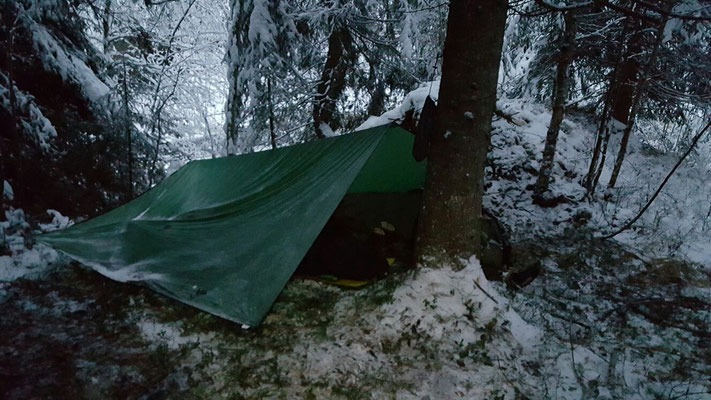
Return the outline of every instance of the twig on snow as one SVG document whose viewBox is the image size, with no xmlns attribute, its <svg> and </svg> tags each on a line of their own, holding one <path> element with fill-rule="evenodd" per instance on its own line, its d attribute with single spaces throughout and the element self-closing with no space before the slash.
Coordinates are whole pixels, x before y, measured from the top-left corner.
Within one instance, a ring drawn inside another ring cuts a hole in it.
<svg viewBox="0 0 711 400">
<path fill-rule="evenodd" d="M 498 301 L 483 289 L 476 280 L 473 280 L 474 284 L 488 297 L 498 305 L 499 304 Z"/>
</svg>

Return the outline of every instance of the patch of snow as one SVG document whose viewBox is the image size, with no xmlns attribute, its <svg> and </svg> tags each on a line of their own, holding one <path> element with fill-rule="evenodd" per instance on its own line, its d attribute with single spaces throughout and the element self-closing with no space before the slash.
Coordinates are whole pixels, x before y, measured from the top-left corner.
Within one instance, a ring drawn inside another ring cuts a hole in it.
<svg viewBox="0 0 711 400">
<path fill-rule="evenodd" d="M 23 252 L 20 260 L 22 267 L 30 269 L 39 267 L 42 263 L 42 259 L 40 255 L 40 252 L 35 249 L 31 249 Z"/>
<path fill-rule="evenodd" d="M 3 191 L 2 195 L 6 200 L 11 201 L 14 199 L 14 192 L 12 187 L 8 181 L 4 180 L 3 183 Z"/>
<path fill-rule="evenodd" d="M 50 143 L 51 139 L 57 135 L 56 130 L 49 119 L 44 116 L 41 110 L 35 102 L 34 97 L 14 86 L 15 95 L 16 109 L 19 111 L 18 116 L 19 123 L 23 126 L 23 131 L 29 135 L 33 141 L 35 141 L 43 151 L 47 151 L 51 148 Z M 9 96 L 9 91 L 0 84 L 0 103 L 3 103 L 4 107 L 9 108 L 10 101 Z M 4 74 L 0 73 L 0 78 L 5 78 Z M 3 183 L 3 193 L 5 188 Z"/>
<path fill-rule="evenodd" d="M 321 132 L 327 137 L 333 137 L 337 136 L 337 135 L 327 123 L 322 122 L 319 126 Z"/>
<path fill-rule="evenodd" d="M 625 123 L 618 120 L 614 118 L 610 118 L 610 120 L 608 124 L 608 128 L 612 130 L 612 132 L 619 132 L 623 131 L 626 127 L 627 126 Z"/>
<path fill-rule="evenodd" d="M 477 310 L 476 317 L 481 324 L 486 324 L 494 317 L 495 311 L 499 309 L 496 303 L 483 292 L 485 291 L 495 299 L 503 303 L 504 299 L 493 290 L 484 276 L 477 258 L 472 257 L 462 271 L 455 271 L 447 267 L 433 269 L 423 268 L 419 270 L 417 278 L 404 284 L 398 288 L 393 296 L 393 303 L 385 307 L 385 316 L 381 321 L 382 328 L 394 334 L 415 324 L 436 340 L 441 340 L 449 328 L 458 332 L 448 332 L 446 336 L 452 340 L 475 340 L 468 329 L 463 331 L 447 324 L 465 318 L 469 311 L 466 303 Z M 476 282 L 481 288 L 477 287 Z"/>
<path fill-rule="evenodd" d="M 48 232 L 65 228 L 73 225 L 73 221 L 68 217 L 64 216 L 58 211 L 49 208 L 46 212 L 53 218 L 51 222 L 47 224 L 40 224 L 40 229 L 45 232 Z"/>
<path fill-rule="evenodd" d="M 16 267 L 14 259 L 10 256 L 0 256 L 0 281 L 12 281 L 22 276 L 24 272 L 21 269 Z"/>
<path fill-rule="evenodd" d="M 25 239 L 33 234 L 22 209 L 11 209 L 5 211 L 6 221 L 0 221 L 0 249 L 5 248 L 9 251 L 9 255 L 0 256 L 0 281 L 13 281 L 20 278 L 32 279 L 44 276 L 54 267 L 60 264 L 63 260 L 59 253 L 48 246 L 38 243 L 33 245 L 31 241 Z"/>
<path fill-rule="evenodd" d="M 151 281 L 165 281 L 166 279 L 164 274 L 141 271 L 141 268 L 145 265 L 151 264 L 151 260 L 145 260 L 127 265 L 122 266 L 117 269 L 109 269 L 104 264 L 95 262 L 91 260 L 83 259 L 78 257 L 72 256 L 76 260 L 81 263 L 92 268 L 97 272 L 113 280 L 120 282 Z"/>
<path fill-rule="evenodd" d="M 77 84 L 86 98 L 94 104 L 98 104 L 109 94 L 110 90 L 106 84 L 100 80 L 87 64 L 79 55 L 66 52 L 53 35 L 43 26 L 34 22 L 31 27 L 33 35 L 34 44 L 37 50 L 37 54 L 43 55 L 44 66 L 46 70 L 59 72 L 65 82 Z"/>
<path fill-rule="evenodd" d="M 407 59 L 411 59 L 413 55 L 412 29 L 412 22 L 410 17 L 410 13 L 406 13 L 403 21 L 403 25 L 402 29 L 400 33 L 399 41 L 401 45 L 402 50 L 401 51 L 403 58 Z"/>
<path fill-rule="evenodd" d="M 523 353 L 530 354 L 541 344 L 542 335 L 537 328 L 527 323 L 511 309 L 507 299 L 500 295 L 496 287 L 486 280 L 477 259 L 473 257 L 467 261 L 464 269 L 458 270 L 445 266 L 438 268 L 421 268 L 410 278 L 401 283 L 392 295 L 392 301 L 372 310 L 362 310 L 353 303 L 358 296 L 369 297 L 368 289 L 352 296 L 343 296 L 331 313 L 344 321 L 330 323 L 325 334 L 331 339 L 319 342 L 308 338 L 295 339 L 292 352 L 278 356 L 280 371 L 290 371 L 289 378 L 296 380 L 295 386 L 303 385 L 304 378 L 311 382 L 337 382 L 341 385 L 360 385 L 368 377 L 380 378 L 389 376 L 407 386 L 407 390 L 398 391 L 398 398 L 408 399 L 435 398 L 491 398 L 495 393 L 513 395 L 515 389 L 501 371 L 505 368 L 517 368 L 515 359 Z M 381 386 L 371 393 L 374 398 L 387 397 L 387 389 Z M 301 393 L 293 392 L 292 397 L 303 397 Z M 299 281 L 290 285 L 307 286 Z M 328 398 L 331 394 L 326 392 L 321 395 Z"/>
<path fill-rule="evenodd" d="M 403 121 L 406 113 L 412 109 L 416 117 L 418 117 L 424 105 L 425 99 L 429 96 L 437 103 L 440 83 L 439 79 L 434 81 L 423 83 L 416 89 L 407 94 L 400 106 L 379 116 L 370 116 L 364 123 L 357 127 L 354 131 L 358 131 L 395 122 L 399 123 Z"/>
<path fill-rule="evenodd" d="M 515 236 L 522 235 L 521 239 L 541 235 L 564 234 L 575 214 L 583 211 L 591 214 L 587 227 L 608 233 L 616 226 L 620 226 L 636 214 L 666 175 L 677 159 L 675 155 L 655 156 L 646 154 L 639 137 L 632 135 L 627 156 L 614 190 L 604 191 L 615 159 L 614 153 L 610 151 L 598 185 L 598 196 L 591 202 L 581 200 L 587 194 L 580 182 L 587 173 L 596 127 L 570 118 L 564 119 L 555 158 L 550 191 L 551 196 L 563 196 L 572 200 L 570 204 L 544 209 L 531 203 L 531 192 L 525 188 L 535 182 L 536 176 L 529 172 L 538 170 L 545 141 L 545 134 L 551 117 L 550 110 L 543 106 L 520 99 L 502 99 L 497 102 L 497 108 L 523 122 L 520 126 L 501 119 L 493 121 L 492 142 L 486 179 L 488 186 L 483 203 L 488 210 L 502 209 L 502 222 Z M 645 247 L 643 252 L 654 258 L 679 256 L 703 265 L 711 265 L 711 213 L 711 188 L 704 183 L 708 173 L 704 159 L 697 163 L 687 162 L 677 172 L 668 183 L 662 193 L 633 228 L 614 239 L 635 249 L 641 244 Z M 625 124 L 612 120 L 609 128 L 617 131 L 624 130 Z M 621 135 L 612 135 L 609 148 L 616 148 Z M 608 202 L 603 199 L 605 195 L 613 200 Z M 507 178 L 502 180 L 502 172 Z"/>
<path fill-rule="evenodd" d="M 141 334 L 146 340 L 159 344 L 167 345 L 171 349 L 178 349 L 183 345 L 195 343 L 200 344 L 209 342 L 215 338 L 214 333 L 194 335 L 186 335 L 181 332 L 181 323 L 163 323 L 146 319 L 142 319 L 138 324 Z"/>
</svg>

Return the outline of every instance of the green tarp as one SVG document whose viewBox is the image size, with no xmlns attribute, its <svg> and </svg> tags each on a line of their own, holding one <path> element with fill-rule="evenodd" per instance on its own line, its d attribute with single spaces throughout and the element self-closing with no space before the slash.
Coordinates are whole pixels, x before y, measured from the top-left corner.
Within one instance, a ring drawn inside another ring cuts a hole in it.
<svg viewBox="0 0 711 400">
<path fill-rule="evenodd" d="M 38 240 L 50 245 L 111 279 L 124 282 L 141 282 L 158 292 L 198 308 L 233 321 L 252 326 L 259 324 L 345 194 L 372 192 L 406 192 L 424 186 L 425 163 L 416 163 L 411 155 L 414 136 L 397 126 L 382 126 L 350 134 L 274 150 L 216 159 L 190 162 L 158 185 L 138 198 L 103 215 L 60 231 L 40 236 Z"/>
</svg>

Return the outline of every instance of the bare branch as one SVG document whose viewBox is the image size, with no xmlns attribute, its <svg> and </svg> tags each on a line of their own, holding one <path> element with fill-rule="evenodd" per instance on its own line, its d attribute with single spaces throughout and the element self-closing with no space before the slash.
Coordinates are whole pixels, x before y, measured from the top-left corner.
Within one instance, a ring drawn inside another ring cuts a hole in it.
<svg viewBox="0 0 711 400">
<path fill-rule="evenodd" d="M 682 156 L 675 165 L 649 200 L 636 216 L 623 225 L 620 229 L 610 234 L 604 236 L 600 239 L 607 240 L 627 230 L 642 216 L 659 194 L 665 185 L 681 164 L 692 151 L 701 138 L 711 125 L 711 120 L 696 136 L 693 140 L 687 151 Z"/>
</svg>

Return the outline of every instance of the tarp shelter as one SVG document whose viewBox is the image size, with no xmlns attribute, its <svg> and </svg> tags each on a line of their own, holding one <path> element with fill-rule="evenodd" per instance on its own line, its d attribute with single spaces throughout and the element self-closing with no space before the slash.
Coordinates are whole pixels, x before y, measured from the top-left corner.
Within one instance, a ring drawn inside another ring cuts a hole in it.
<svg viewBox="0 0 711 400">
<path fill-rule="evenodd" d="M 401 193 L 424 187 L 425 165 L 412 158 L 413 135 L 394 125 L 386 125 L 354 133 L 278 149 L 216 159 L 190 162 L 140 197 L 103 215 L 59 231 L 40 236 L 38 240 L 52 246 L 109 278 L 123 282 L 141 282 L 158 292 L 221 317 L 250 326 L 259 324 L 346 193 Z"/>
</svg>

